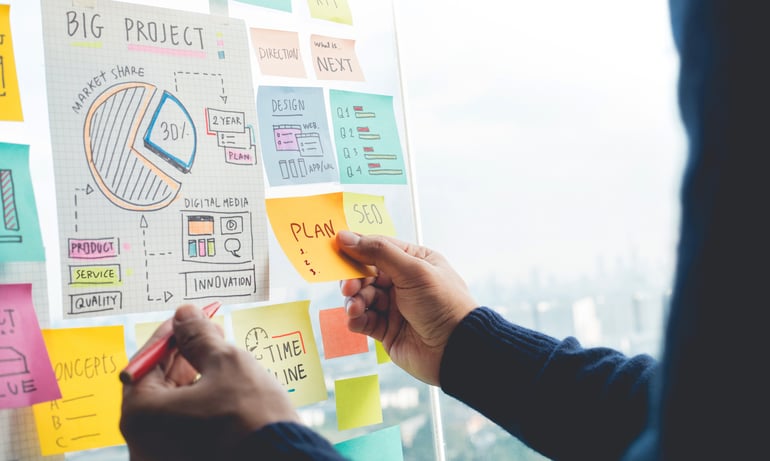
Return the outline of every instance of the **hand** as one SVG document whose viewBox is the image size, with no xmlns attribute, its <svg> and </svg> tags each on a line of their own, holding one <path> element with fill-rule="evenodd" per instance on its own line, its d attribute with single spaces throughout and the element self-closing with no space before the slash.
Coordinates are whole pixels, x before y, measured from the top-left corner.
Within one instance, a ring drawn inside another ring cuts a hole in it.
<svg viewBox="0 0 770 461">
<path fill-rule="evenodd" d="M 132 461 L 164 460 L 197 460 L 230 459 L 228 455 L 246 435 L 270 423 L 284 421 L 301 422 L 284 388 L 248 353 L 226 342 L 219 327 L 207 318 L 201 310 L 189 304 L 178 308 L 173 318 L 161 325 L 149 342 L 173 328 L 179 351 L 135 383 L 124 385 L 120 428 L 127 443 Z"/>
<path fill-rule="evenodd" d="M 402 242 L 394 238 L 379 236 L 361 236 L 348 231 L 339 231 L 336 237 L 337 245 L 343 253 L 359 263 L 373 266 L 378 276 L 341 281 L 341 292 L 347 299 L 348 329 L 368 335 L 379 341 L 395 363 L 415 377 L 431 385 L 439 385 L 439 370 L 444 349 L 451 334 L 459 322 L 478 305 L 471 295 L 463 279 L 455 272 L 442 255 L 427 248 Z"/>
</svg>

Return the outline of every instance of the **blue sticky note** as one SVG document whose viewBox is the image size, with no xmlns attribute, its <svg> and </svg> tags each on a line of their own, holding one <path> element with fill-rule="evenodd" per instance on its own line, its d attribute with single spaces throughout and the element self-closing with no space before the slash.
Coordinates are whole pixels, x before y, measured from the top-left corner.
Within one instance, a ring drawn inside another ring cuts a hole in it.
<svg viewBox="0 0 770 461">
<path fill-rule="evenodd" d="M 371 433 L 338 443 L 335 446 L 338 452 L 351 461 L 403 461 L 403 450 L 400 430 L 399 426 L 392 426 Z"/>
<path fill-rule="evenodd" d="M 0 262 L 29 261 L 44 261 L 45 257 L 29 167 L 29 146 L 16 144 L 0 143 Z"/>
<path fill-rule="evenodd" d="M 339 177 L 329 130 L 325 100 L 322 88 L 282 86 L 259 86 L 257 98 L 257 111 L 264 169 L 271 186 L 324 183 L 338 181 Z"/>
</svg>

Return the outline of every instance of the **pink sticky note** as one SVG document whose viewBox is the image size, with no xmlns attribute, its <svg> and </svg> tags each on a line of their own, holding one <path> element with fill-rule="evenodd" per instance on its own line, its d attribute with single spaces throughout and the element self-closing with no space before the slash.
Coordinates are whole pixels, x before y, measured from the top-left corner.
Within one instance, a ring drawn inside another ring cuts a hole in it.
<svg viewBox="0 0 770 461">
<path fill-rule="evenodd" d="M 33 306 L 32 299 L 31 284 L 2 284 L 0 288 L 0 408 L 17 408 L 60 398 L 61 395 Z"/>
<path fill-rule="evenodd" d="M 327 359 L 367 352 L 368 348 L 367 337 L 362 334 L 351 332 L 347 327 L 347 316 L 343 307 L 338 308 L 319 310 L 319 320 L 324 351 L 324 357 Z"/>
</svg>

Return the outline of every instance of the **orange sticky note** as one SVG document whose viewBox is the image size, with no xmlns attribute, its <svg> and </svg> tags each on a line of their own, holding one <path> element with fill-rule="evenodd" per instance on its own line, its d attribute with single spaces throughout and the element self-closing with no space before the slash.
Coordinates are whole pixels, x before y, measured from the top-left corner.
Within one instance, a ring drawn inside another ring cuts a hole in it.
<svg viewBox="0 0 770 461">
<path fill-rule="evenodd" d="M 312 61 L 315 69 L 316 77 L 321 80 L 365 81 L 364 76 L 359 61 L 355 52 L 355 40 L 317 35 L 312 35 L 310 44 L 311 48 Z"/>
<path fill-rule="evenodd" d="M 351 332 L 347 327 L 347 317 L 344 307 L 319 310 L 319 320 L 324 351 L 324 357 L 327 359 L 368 352 L 368 343 L 367 336 L 359 333 Z"/>
<path fill-rule="evenodd" d="M 22 121 L 23 117 L 15 63 L 10 24 L 10 5 L 0 5 L 0 120 L 17 121 Z"/>
<path fill-rule="evenodd" d="M 347 220 L 344 212 L 342 192 L 319 195 L 266 199 L 266 210 L 274 233 L 285 254 L 298 272 L 307 282 L 324 282 L 365 277 L 373 274 L 365 267 L 361 266 L 342 256 L 336 245 L 335 236 L 339 230 L 348 230 Z"/>
<path fill-rule="evenodd" d="M 123 326 L 105 326 L 41 330 L 43 335 L 63 398 L 54 401 L 36 404 L 33 409 L 42 455 L 49 455 L 124 444 L 125 442 L 119 429 L 122 389 L 118 374 L 128 361 L 125 350 Z"/>
<path fill-rule="evenodd" d="M 300 50 L 298 33 L 296 32 L 268 29 L 250 28 L 250 34 L 252 43 L 261 74 L 300 78 L 306 78 L 306 73 Z"/>
</svg>

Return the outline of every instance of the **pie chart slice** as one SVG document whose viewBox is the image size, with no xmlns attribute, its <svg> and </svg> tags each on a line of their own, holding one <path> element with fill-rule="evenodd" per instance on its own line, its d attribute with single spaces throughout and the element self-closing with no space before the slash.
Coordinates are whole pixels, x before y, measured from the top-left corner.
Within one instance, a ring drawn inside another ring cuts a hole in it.
<svg viewBox="0 0 770 461">
<path fill-rule="evenodd" d="M 182 184 L 167 174 L 134 147 L 140 126 L 147 115 L 150 103 L 156 91 L 155 86 L 145 83 L 131 82 L 113 86 L 100 95 L 91 106 L 85 120 L 84 135 L 86 158 L 93 177 L 98 187 L 107 198 L 117 206 L 128 210 L 143 211 L 150 211 L 164 208 L 174 201 Z"/>
<path fill-rule="evenodd" d="M 196 131 L 190 115 L 178 99 L 169 93 L 164 91 L 144 137 L 144 146 L 165 160 L 175 168 L 184 173 L 189 173 L 195 158 L 196 146 Z"/>
</svg>

